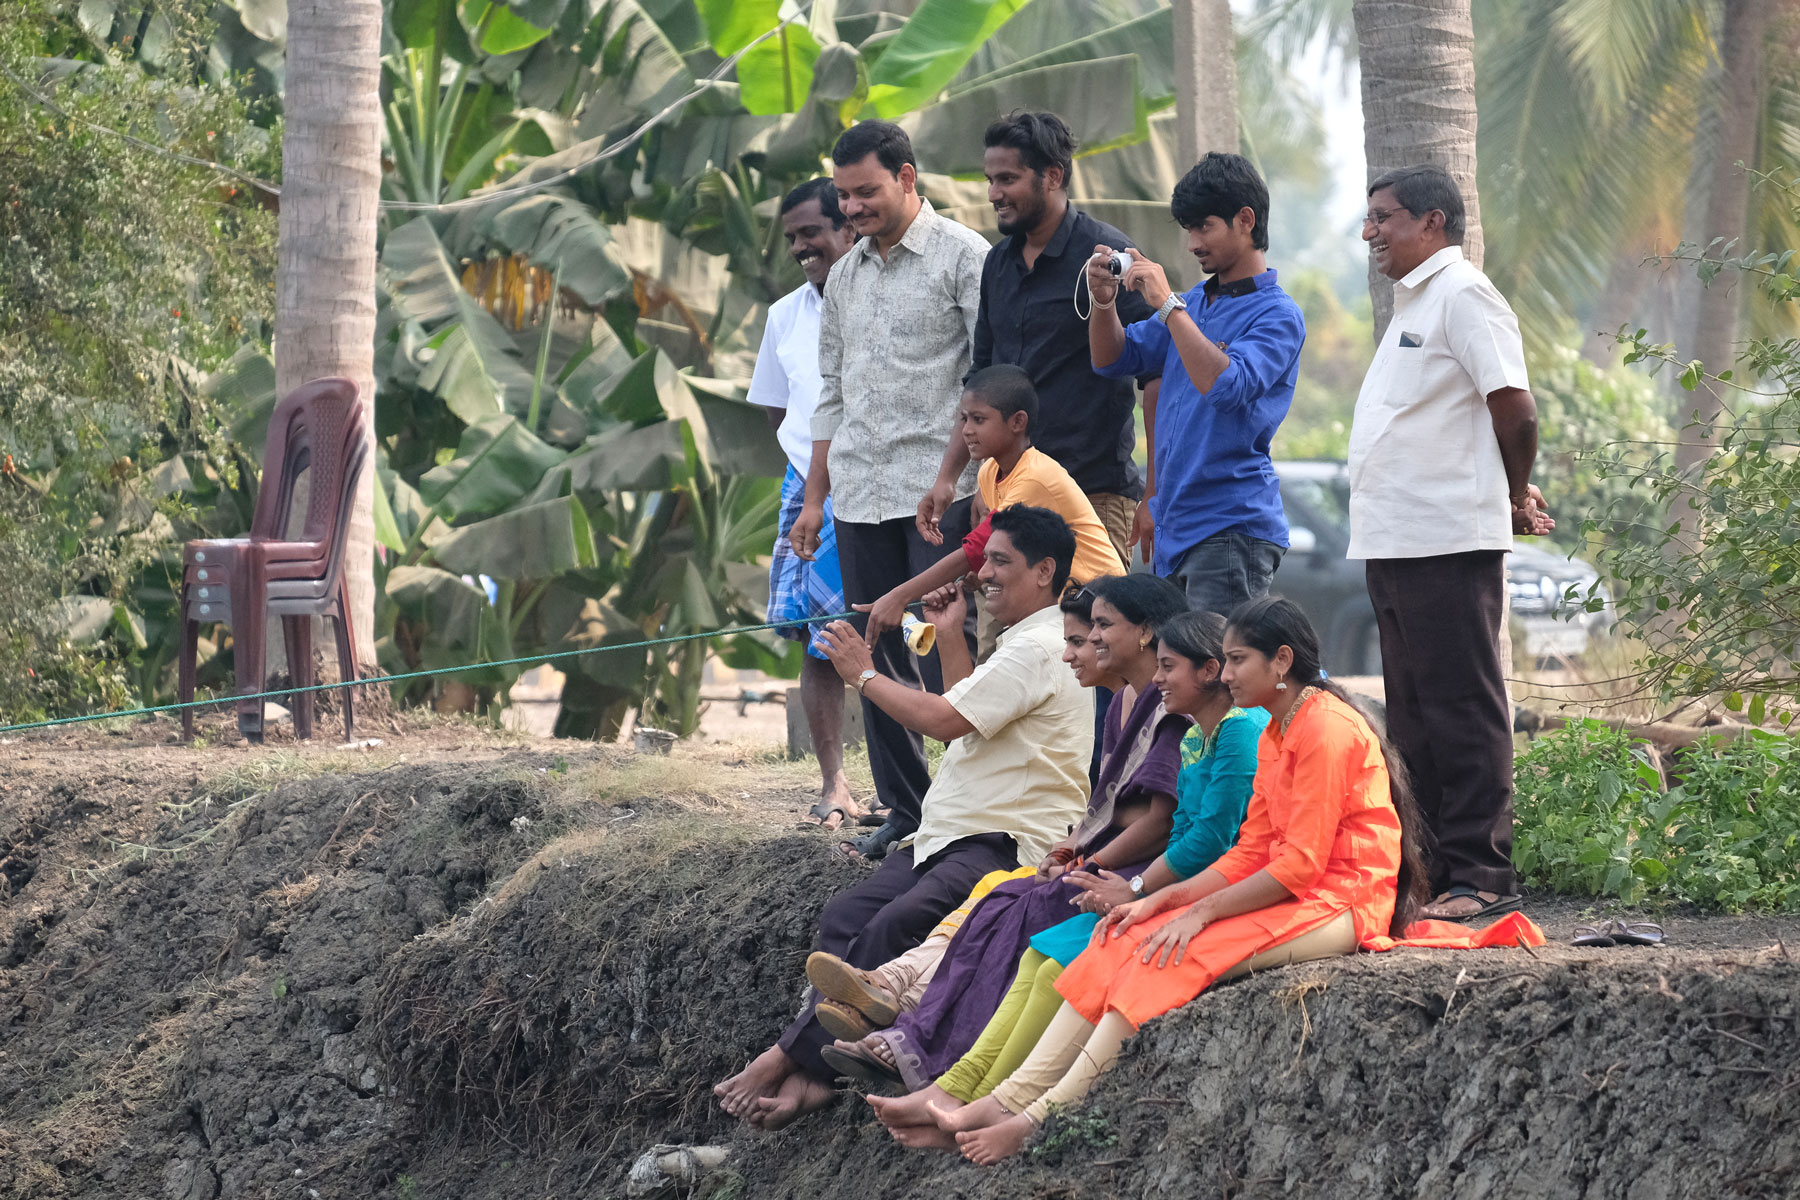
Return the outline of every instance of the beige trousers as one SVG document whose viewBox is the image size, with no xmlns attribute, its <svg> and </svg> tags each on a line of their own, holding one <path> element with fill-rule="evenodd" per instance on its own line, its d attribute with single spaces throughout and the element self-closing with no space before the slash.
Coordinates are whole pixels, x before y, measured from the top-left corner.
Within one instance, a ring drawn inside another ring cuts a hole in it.
<svg viewBox="0 0 1800 1200">
<path fill-rule="evenodd" d="M 1137 1031 L 1130 1021 L 1117 1011 L 1107 1011 L 1097 1025 L 1091 1025 L 1066 1002 L 1021 1067 L 991 1092 L 996 1101 L 1009 1112 L 1022 1113 L 1040 1125 L 1052 1106 L 1077 1102 L 1087 1094 L 1096 1078 L 1113 1064 L 1125 1039 Z M 1290 964 L 1352 954 L 1358 944 L 1352 915 L 1346 911 L 1325 925 L 1244 960 L 1220 976 L 1218 983 L 1247 974 Z"/>
<path fill-rule="evenodd" d="M 944 957 L 951 940 L 951 936 L 934 934 L 919 945 L 877 967 L 870 969 L 868 973 L 895 995 L 900 1011 L 907 1012 L 916 1008 Z"/>
</svg>

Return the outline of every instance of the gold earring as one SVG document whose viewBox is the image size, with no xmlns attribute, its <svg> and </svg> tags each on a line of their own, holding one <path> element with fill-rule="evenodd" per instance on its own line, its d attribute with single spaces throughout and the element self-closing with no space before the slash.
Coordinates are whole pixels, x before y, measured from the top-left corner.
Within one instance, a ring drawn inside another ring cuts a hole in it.
<svg viewBox="0 0 1800 1200">
<path fill-rule="evenodd" d="M 1278 680 L 1275 686 L 1276 690 L 1281 691 L 1287 690 L 1288 686 L 1284 679 L 1278 679 Z"/>
<path fill-rule="evenodd" d="M 1140 639 L 1139 648 L 1143 650 L 1147 649 L 1151 641 L 1150 637 L 1147 635 Z"/>
</svg>

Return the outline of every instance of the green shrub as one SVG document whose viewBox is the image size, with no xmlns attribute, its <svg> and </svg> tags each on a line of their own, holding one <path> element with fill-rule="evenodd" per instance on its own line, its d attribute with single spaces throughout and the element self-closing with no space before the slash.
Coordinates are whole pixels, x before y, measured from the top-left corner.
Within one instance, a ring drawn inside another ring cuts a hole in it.
<svg viewBox="0 0 1800 1200">
<path fill-rule="evenodd" d="M 1786 911 L 1800 909 L 1800 753 L 1789 738 L 1756 730 L 1731 743 L 1718 738 L 1685 751 L 1672 766 L 1678 782 L 1665 792 L 1642 741 L 1595 721 L 1584 721 L 1540 737 L 1515 762 L 1515 863 L 1525 884 L 1564 893 L 1610 897 L 1632 904 L 1643 901 L 1686 902 L 1738 912 L 1748 908 Z"/>
</svg>

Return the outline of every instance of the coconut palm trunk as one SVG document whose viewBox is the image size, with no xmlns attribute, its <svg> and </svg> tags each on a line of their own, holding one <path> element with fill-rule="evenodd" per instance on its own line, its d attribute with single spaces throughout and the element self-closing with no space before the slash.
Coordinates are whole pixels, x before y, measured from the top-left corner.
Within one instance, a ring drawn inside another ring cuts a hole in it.
<svg viewBox="0 0 1800 1200">
<path fill-rule="evenodd" d="M 1460 186 L 1468 212 L 1464 252 L 1475 265 L 1481 266 L 1483 245 L 1476 181 L 1476 131 L 1474 44 L 1470 0 L 1357 0 L 1352 8 L 1358 43 L 1368 178 L 1372 180 L 1388 169 L 1431 163 L 1445 168 Z M 1369 273 L 1376 341 L 1381 339 L 1393 312 L 1393 283 L 1375 269 L 1371 258 Z"/>
<path fill-rule="evenodd" d="M 1179 169 L 1184 171 L 1209 151 L 1239 152 L 1240 144 L 1235 48 L 1229 0 L 1173 0 L 1174 52 L 1179 140 Z"/>
<path fill-rule="evenodd" d="M 283 395 L 308 380 L 328 376 L 348 377 L 360 388 L 373 437 L 373 345 L 376 320 L 376 249 L 383 121 L 379 95 L 382 0 L 289 0 L 282 189 L 280 208 L 275 343 L 277 386 Z M 360 664 L 373 663 L 372 630 L 374 608 L 372 470 L 364 470 L 351 520 L 346 561 Z"/>
<path fill-rule="evenodd" d="M 1695 147 L 1708 161 L 1709 186 L 1702 243 L 1718 238 L 1741 242 L 1749 227 L 1749 170 L 1757 166 L 1757 136 L 1764 104 L 1764 43 L 1770 29 L 1773 0 L 1735 0 L 1723 6 L 1717 121 L 1718 136 L 1709 144 Z M 1714 374 L 1730 368 L 1735 358 L 1735 341 L 1742 296 L 1734 275 L 1720 274 L 1698 297 L 1693 354 Z M 1722 401 L 1719 392 L 1704 386 L 1684 398 L 1680 424 L 1697 423 L 1681 433 L 1675 454 L 1678 469 L 1693 468 L 1712 452 L 1706 427 L 1721 415 Z"/>
</svg>

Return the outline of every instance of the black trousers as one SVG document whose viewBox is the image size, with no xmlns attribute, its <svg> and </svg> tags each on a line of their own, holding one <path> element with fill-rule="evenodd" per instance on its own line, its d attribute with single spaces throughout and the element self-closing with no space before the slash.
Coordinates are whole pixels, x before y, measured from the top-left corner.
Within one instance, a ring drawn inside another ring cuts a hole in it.
<svg viewBox="0 0 1800 1200">
<path fill-rule="evenodd" d="M 922 539 L 911 516 L 874 523 L 835 521 L 844 593 L 849 604 L 869 604 L 951 554 L 962 554 L 960 543 L 970 530 L 970 499 L 954 503 L 940 520 L 944 544 L 935 547 Z M 907 730 L 866 698 L 862 701 L 865 735 L 878 796 L 892 808 L 891 822 L 904 834 L 917 828 L 923 797 L 931 782 L 921 734 Z M 910 654 L 898 629 L 884 634 L 873 647 L 874 669 L 897 682 L 939 693 L 944 690 L 936 653 L 920 658 Z M 973 655 L 973 603 L 967 628 Z M 864 627 L 865 619 L 857 618 L 857 627 Z"/>
<path fill-rule="evenodd" d="M 1013 870 L 1017 865 L 1017 844 L 1008 834 L 992 833 L 960 839 L 919 865 L 910 846 L 890 851 L 868 878 L 829 901 L 821 913 L 817 948 L 864 969 L 880 966 L 919 944 L 943 918 L 962 904 L 978 880 L 993 870 Z M 813 1004 L 809 1002 L 776 1043 L 806 1072 L 828 1082 L 835 1074 L 820 1057 L 820 1050 L 835 1039 L 813 1018 Z"/>
<path fill-rule="evenodd" d="M 1503 551 L 1475 551 L 1448 555 L 1367 561 L 1366 581 L 1379 626 L 1389 736 L 1405 762 L 1430 835 L 1432 893 L 1458 884 L 1507 896 L 1516 888 L 1511 858 L 1513 835 L 1513 760 L 1512 717 L 1498 645 L 1506 582 Z"/>
</svg>

